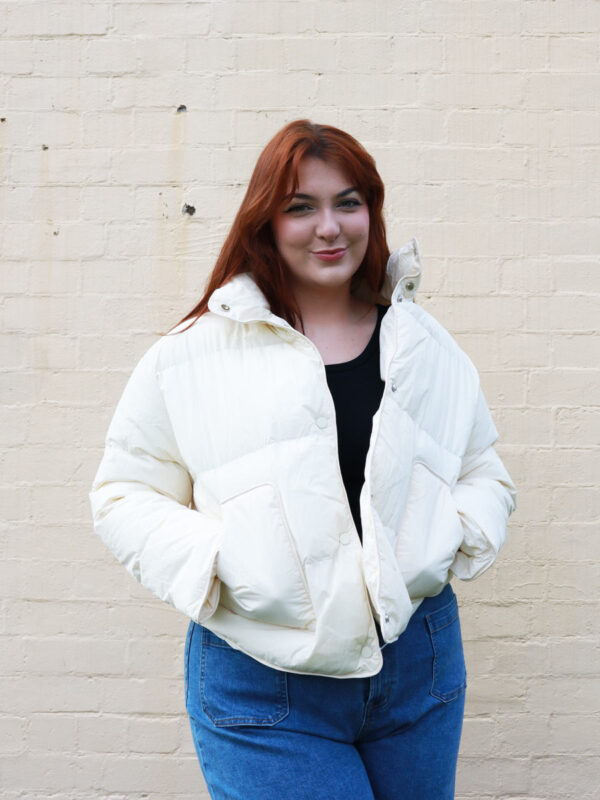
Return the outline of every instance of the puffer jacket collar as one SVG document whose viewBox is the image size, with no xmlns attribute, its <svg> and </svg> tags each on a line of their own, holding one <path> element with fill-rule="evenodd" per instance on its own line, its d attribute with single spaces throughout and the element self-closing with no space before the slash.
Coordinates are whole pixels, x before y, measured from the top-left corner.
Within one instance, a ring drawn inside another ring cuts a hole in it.
<svg viewBox="0 0 600 800">
<path fill-rule="evenodd" d="M 251 273 L 245 272 L 236 275 L 225 284 L 213 292 L 208 302 L 208 307 L 211 312 L 241 322 L 263 321 L 292 328 L 286 321 L 271 312 L 266 298 L 256 283 Z M 412 300 L 418 288 L 421 277 L 421 263 L 419 247 L 416 239 L 412 238 L 407 244 L 392 252 L 387 262 L 384 282 L 377 300 L 392 304 L 398 300 Z M 369 289 L 364 282 L 358 288 L 356 295 L 364 300 L 369 297 Z"/>
</svg>

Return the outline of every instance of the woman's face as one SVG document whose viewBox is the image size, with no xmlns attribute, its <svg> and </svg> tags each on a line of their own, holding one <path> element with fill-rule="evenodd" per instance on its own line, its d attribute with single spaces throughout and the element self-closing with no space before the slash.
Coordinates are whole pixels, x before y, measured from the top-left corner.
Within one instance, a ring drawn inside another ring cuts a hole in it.
<svg viewBox="0 0 600 800">
<path fill-rule="evenodd" d="M 298 173 L 298 186 L 294 195 L 277 211 L 272 220 L 272 227 L 277 248 L 288 267 L 293 284 L 309 289 L 337 288 L 347 286 L 362 262 L 366 252 L 369 232 L 369 212 L 363 196 L 345 175 L 336 166 L 314 157 L 307 157 L 300 162 Z"/>
</svg>

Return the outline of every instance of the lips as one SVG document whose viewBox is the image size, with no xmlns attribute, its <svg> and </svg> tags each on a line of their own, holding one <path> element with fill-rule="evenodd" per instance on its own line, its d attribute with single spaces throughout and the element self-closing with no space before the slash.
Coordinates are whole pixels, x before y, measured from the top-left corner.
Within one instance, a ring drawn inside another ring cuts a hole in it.
<svg viewBox="0 0 600 800">
<path fill-rule="evenodd" d="M 336 248 L 334 249 L 317 251 L 313 251 L 314 255 L 321 260 L 328 261 L 335 261 L 341 258 L 346 252 L 348 248 Z"/>
</svg>

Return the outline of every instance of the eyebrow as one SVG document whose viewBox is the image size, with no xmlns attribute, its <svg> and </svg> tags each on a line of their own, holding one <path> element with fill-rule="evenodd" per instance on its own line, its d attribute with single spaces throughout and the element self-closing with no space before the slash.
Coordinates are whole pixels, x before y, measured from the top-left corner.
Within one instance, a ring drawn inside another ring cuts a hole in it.
<svg viewBox="0 0 600 800">
<path fill-rule="evenodd" d="M 343 190 L 335 195 L 336 198 L 340 198 L 345 196 L 354 192 L 359 192 L 358 187 L 353 186 Z M 305 199 L 314 201 L 315 197 L 311 195 L 302 193 L 294 193 L 293 198 Z"/>
</svg>

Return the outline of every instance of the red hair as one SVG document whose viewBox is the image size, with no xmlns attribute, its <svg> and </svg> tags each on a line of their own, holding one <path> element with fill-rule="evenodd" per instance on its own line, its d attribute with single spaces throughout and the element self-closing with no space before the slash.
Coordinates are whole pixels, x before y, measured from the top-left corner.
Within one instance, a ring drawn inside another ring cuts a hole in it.
<svg viewBox="0 0 600 800">
<path fill-rule="evenodd" d="M 389 251 L 382 212 L 384 196 L 384 187 L 372 157 L 359 142 L 346 132 L 332 126 L 316 124 L 308 120 L 296 120 L 285 126 L 268 143 L 258 158 L 243 200 L 211 274 L 204 294 L 198 303 L 178 324 L 191 318 L 191 324 L 208 310 L 208 300 L 213 292 L 236 274 L 250 272 L 269 303 L 272 312 L 285 319 L 293 326 L 296 318 L 302 324 L 300 312 L 287 280 L 287 267 L 276 246 L 270 221 L 287 197 L 298 188 L 298 166 L 304 157 L 315 157 L 334 165 L 347 176 L 363 195 L 369 211 L 369 237 L 365 256 L 353 279 L 353 286 L 364 279 L 371 290 L 373 303 L 383 283 Z"/>
</svg>

